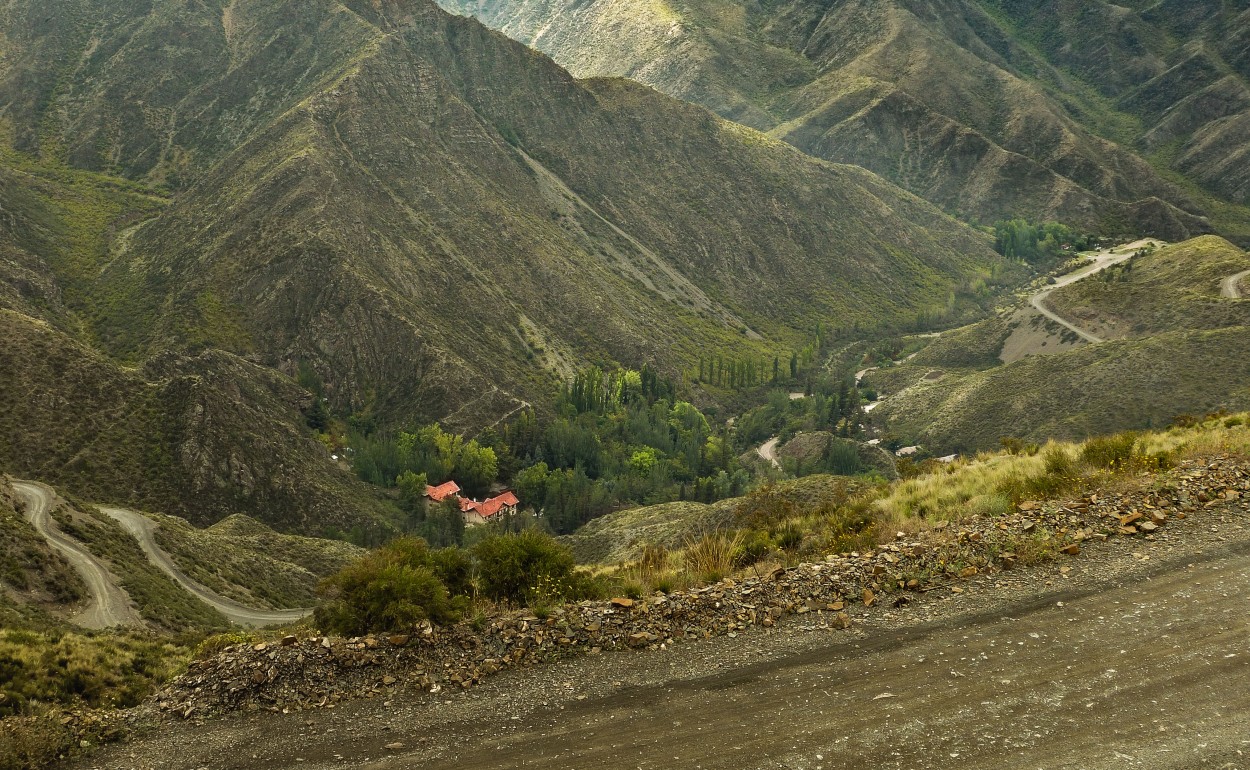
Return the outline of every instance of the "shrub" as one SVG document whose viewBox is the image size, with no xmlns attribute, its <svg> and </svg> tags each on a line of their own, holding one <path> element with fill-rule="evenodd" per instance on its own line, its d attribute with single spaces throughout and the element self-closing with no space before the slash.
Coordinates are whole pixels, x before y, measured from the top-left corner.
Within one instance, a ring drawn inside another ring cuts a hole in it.
<svg viewBox="0 0 1250 770">
<path fill-rule="evenodd" d="M 315 620 L 322 627 L 337 633 L 352 635 L 370 632 L 407 629 L 423 619 L 442 624 L 458 619 L 457 607 L 452 603 L 446 586 L 437 573 L 436 561 L 453 562 L 453 558 L 432 554 L 423 540 L 404 537 L 372 552 L 322 582 L 319 590 L 326 599 L 315 611 Z"/>
<path fill-rule="evenodd" d="M 1077 472 L 1076 463 L 1066 450 L 1058 446 L 1049 447 L 1043 457 L 1045 472 L 1050 475 L 1057 476 L 1075 476 Z"/>
<path fill-rule="evenodd" d="M 1014 437 L 1001 437 L 999 441 L 1000 444 L 1006 452 L 1013 456 L 1021 455 L 1024 450 L 1024 443 L 1021 439 Z"/>
<path fill-rule="evenodd" d="M 527 604 L 540 582 L 557 585 L 562 598 L 572 598 L 579 593 L 580 581 L 573 580 L 574 559 L 570 550 L 546 534 L 535 530 L 529 530 L 519 533 L 490 536 L 476 544 L 472 550 L 479 567 L 479 587 L 482 593 L 493 599 Z"/>
<path fill-rule="evenodd" d="M 655 579 L 652 584 L 653 590 L 666 594 L 670 593 L 676 588 L 676 580 L 674 576 L 670 574 L 666 574 Z"/>
<path fill-rule="evenodd" d="M 443 583 L 451 596 L 470 596 L 473 592 L 472 578 L 473 574 L 473 566 L 472 561 L 467 552 L 458 548 L 443 548 L 431 552 L 429 556 L 429 565 L 433 571 Z"/>
<path fill-rule="evenodd" d="M 254 641 L 250 634 L 234 631 L 211 635 L 197 645 L 192 655 L 193 660 L 206 660 L 215 656 L 229 647 L 238 644 L 245 644 Z"/>
<path fill-rule="evenodd" d="M 661 544 L 653 544 L 647 543 L 643 548 L 638 561 L 638 565 L 643 574 L 666 572 L 669 567 L 670 554 L 667 548 Z"/>
<path fill-rule="evenodd" d="M 779 529 L 775 534 L 775 538 L 778 545 L 782 550 L 787 551 L 793 550 L 803 543 L 803 531 L 799 526 L 793 523 L 789 523 Z"/>
<path fill-rule="evenodd" d="M 1082 448 L 1081 458 L 1084 463 L 1091 467 L 1108 470 L 1124 467 L 1135 455 L 1138 443 L 1136 434 L 1129 432 L 1111 436 L 1089 439 Z"/>
<path fill-rule="evenodd" d="M 737 508 L 737 518 L 748 527 L 764 529 L 794 517 L 796 513 L 793 503 L 786 499 L 777 488 L 770 484 L 761 487 L 749 493 Z"/>
<path fill-rule="evenodd" d="M 767 532 L 759 530 L 749 530 L 743 536 L 733 555 L 733 565 L 735 569 L 742 569 L 755 564 L 764 559 L 773 548 L 774 544 Z"/>
<path fill-rule="evenodd" d="M 685 549 L 685 557 L 688 572 L 701 577 L 706 582 L 715 582 L 724 575 L 733 572 L 734 556 L 745 536 L 740 532 L 729 535 L 717 532 L 707 534 L 697 539 L 688 540 Z"/>
</svg>

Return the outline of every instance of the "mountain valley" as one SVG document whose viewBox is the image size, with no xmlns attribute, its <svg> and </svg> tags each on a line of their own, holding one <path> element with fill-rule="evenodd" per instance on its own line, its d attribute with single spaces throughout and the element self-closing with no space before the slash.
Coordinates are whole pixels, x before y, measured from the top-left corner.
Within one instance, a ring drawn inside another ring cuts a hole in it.
<svg viewBox="0 0 1250 770">
<path fill-rule="evenodd" d="M 0 769 L 512 766 L 899 767 L 1241 766 L 1238 590 L 1248 576 L 1250 463 L 1250 5 L 1244 0 L 1047 0 L 10 0 L 0 12 Z"/>
</svg>

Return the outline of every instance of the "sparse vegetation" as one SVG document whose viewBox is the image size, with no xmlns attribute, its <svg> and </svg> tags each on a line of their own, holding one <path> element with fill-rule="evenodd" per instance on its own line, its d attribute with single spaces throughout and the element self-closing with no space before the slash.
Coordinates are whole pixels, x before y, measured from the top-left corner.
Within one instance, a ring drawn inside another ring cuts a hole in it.
<svg viewBox="0 0 1250 770">
<path fill-rule="evenodd" d="M 50 706 L 123 707 L 136 705 L 157 686 L 179 671 L 190 657 L 188 647 L 171 639 L 138 634 L 0 629 L 0 717 L 39 714 Z"/>
<path fill-rule="evenodd" d="M 87 506 L 79 506 L 79 511 L 63 505 L 52 513 L 63 532 L 85 545 L 109 566 L 138 608 L 141 616 L 155 626 L 170 632 L 203 631 L 225 628 L 228 624 L 221 614 L 192 595 L 149 562 L 135 539 L 110 518 Z"/>
</svg>

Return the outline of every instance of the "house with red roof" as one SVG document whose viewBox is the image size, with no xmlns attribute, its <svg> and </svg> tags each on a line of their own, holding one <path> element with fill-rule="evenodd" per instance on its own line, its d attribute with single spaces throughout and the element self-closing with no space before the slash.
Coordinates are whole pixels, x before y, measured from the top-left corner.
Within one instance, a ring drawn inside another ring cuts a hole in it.
<svg viewBox="0 0 1250 770">
<path fill-rule="evenodd" d="M 489 499 L 480 502 L 461 495 L 461 489 L 455 481 L 449 481 L 440 485 L 426 487 L 426 497 L 434 503 L 440 503 L 450 498 L 456 498 L 466 526 L 476 526 L 492 520 L 500 516 L 515 513 L 520 502 L 515 494 L 509 490 Z"/>
<path fill-rule="evenodd" d="M 452 496 L 457 496 L 462 490 L 454 480 L 435 486 L 426 485 L 425 496 L 437 504 Z"/>
<path fill-rule="evenodd" d="M 461 498 L 460 505 L 466 526 L 475 526 L 484 524 L 499 517 L 515 513 L 520 501 L 512 491 L 506 491 L 501 494 L 481 502 Z"/>
</svg>

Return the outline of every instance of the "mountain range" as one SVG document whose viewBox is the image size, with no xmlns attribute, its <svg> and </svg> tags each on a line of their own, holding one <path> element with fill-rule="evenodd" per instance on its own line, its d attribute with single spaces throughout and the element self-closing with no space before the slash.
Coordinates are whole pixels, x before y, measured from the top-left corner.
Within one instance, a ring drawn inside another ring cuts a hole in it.
<svg viewBox="0 0 1250 770">
<path fill-rule="evenodd" d="M 314 495 L 329 459 L 309 460 L 310 436 L 273 446 L 268 438 L 303 429 L 297 416 L 308 398 L 274 383 L 269 372 L 307 375 L 336 412 L 384 427 L 440 420 L 457 429 L 483 428 L 550 397 L 564 377 L 588 363 L 653 366 L 678 379 L 707 352 L 774 357 L 807 344 L 817 325 L 903 326 L 923 317 L 981 313 L 991 284 L 1012 278 L 988 238 L 867 170 L 813 158 L 784 143 L 632 82 L 614 78 L 579 81 L 543 55 L 423 0 L 233 0 L 229 2 L 66 0 L 53 7 L 24 0 L 0 11 L 8 52 L 0 68 L 0 101 L 7 144 L 0 167 L 7 217 L 3 231 L 4 321 L 16 338 L 41 340 L 9 349 L 11 420 L 26 430 L 0 450 L 0 462 L 18 472 L 56 468 L 57 480 L 95 489 L 68 458 L 93 458 L 97 433 L 71 418 L 68 435 L 44 427 L 79 410 L 134 411 L 158 388 L 188 376 L 241 405 L 222 430 L 263 433 L 256 465 L 222 446 L 194 463 L 196 443 L 178 439 L 207 407 L 156 409 L 163 432 L 141 430 L 165 457 L 182 457 L 179 473 L 249 476 L 257 481 L 227 501 L 144 492 L 119 472 L 108 493 L 213 521 L 232 508 L 280 520 L 309 496 L 361 516 L 347 481 L 334 481 L 335 495 Z M 48 374 L 47 339 L 60 355 L 89 362 L 111 396 L 106 408 Z M 47 402 L 74 405 L 52 418 L 24 395 L 35 388 L 52 389 Z M 154 488 L 183 488 L 164 461 Z"/>
<path fill-rule="evenodd" d="M 1242 242 L 1250 240 L 1247 200 L 1250 158 L 1244 149 L 1250 103 L 1250 12 L 1245 1 L 1090 2 L 987 0 L 681 0 L 642 3 L 609 0 L 443 0 L 448 9 L 474 16 L 549 54 L 579 77 L 625 75 L 769 133 L 817 157 L 864 166 L 965 219 L 987 223 L 1013 217 L 1055 219 L 1104 232 L 1129 232 L 1176 240 L 1214 230 Z"/>
</svg>

